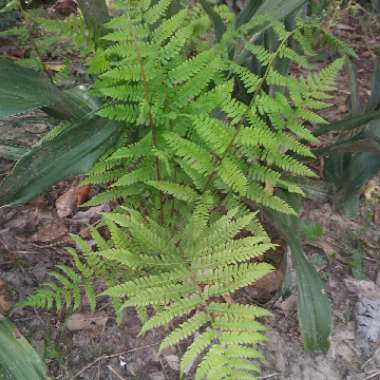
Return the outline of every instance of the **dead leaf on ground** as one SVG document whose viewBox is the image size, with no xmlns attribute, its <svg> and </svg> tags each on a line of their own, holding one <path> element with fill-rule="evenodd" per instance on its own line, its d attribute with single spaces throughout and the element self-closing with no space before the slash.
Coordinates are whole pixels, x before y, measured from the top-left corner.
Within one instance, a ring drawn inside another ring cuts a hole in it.
<svg viewBox="0 0 380 380">
<path fill-rule="evenodd" d="M 82 204 L 88 200 L 91 187 L 90 185 L 85 185 L 87 186 L 82 186 L 78 188 L 77 196 L 77 200 L 76 205 L 78 207 Z"/>
<path fill-rule="evenodd" d="M 77 206 L 78 187 L 72 187 L 57 199 L 55 206 L 56 206 L 57 214 L 59 218 L 64 218 L 69 216 L 72 215 L 75 210 Z"/>
<path fill-rule="evenodd" d="M 342 105 L 339 105 L 338 110 L 339 113 L 347 113 L 348 111 L 348 106 L 344 104 L 340 104 Z"/>
<path fill-rule="evenodd" d="M 104 329 L 105 326 L 109 318 L 103 315 L 89 314 L 85 314 L 77 313 L 70 316 L 66 321 L 65 325 L 67 329 L 71 331 L 90 330 Z"/>
<path fill-rule="evenodd" d="M 29 205 L 34 208 L 43 209 L 47 207 L 48 207 L 49 203 L 47 199 L 43 196 L 39 196 L 35 198 L 30 202 L 29 201 Z"/>
<path fill-rule="evenodd" d="M 281 270 L 276 270 L 266 275 L 252 285 L 245 289 L 245 293 L 249 295 L 249 297 L 253 299 L 258 300 L 265 302 L 272 298 L 273 293 L 279 289 L 282 285 L 284 277 L 284 272 Z"/>
<path fill-rule="evenodd" d="M 47 243 L 52 242 L 59 240 L 63 238 L 67 235 L 68 231 L 68 229 L 66 225 L 62 224 L 49 224 L 40 228 L 32 237 L 32 241 L 37 242 Z"/>
<path fill-rule="evenodd" d="M 366 200 L 370 200 L 372 199 L 374 195 L 378 193 L 378 188 L 376 183 L 374 180 L 370 180 L 364 187 L 362 191 L 362 193 Z"/>
<path fill-rule="evenodd" d="M 0 314 L 6 315 L 10 312 L 13 307 L 12 303 L 9 300 L 9 295 L 7 290 L 6 283 L 2 280 L 0 278 Z"/>
</svg>

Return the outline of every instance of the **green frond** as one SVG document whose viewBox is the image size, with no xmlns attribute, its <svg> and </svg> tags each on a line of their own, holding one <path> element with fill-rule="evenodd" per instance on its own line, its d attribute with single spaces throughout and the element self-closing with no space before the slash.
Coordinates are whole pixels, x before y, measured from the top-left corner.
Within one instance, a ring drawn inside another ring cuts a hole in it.
<svg viewBox="0 0 380 380">
<path fill-rule="evenodd" d="M 198 336 L 190 346 L 182 357 L 180 368 L 181 373 L 184 374 L 201 353 L 212 343 L 212 341 L 218 337 L 218 335 L 216 331 L 210 328 Z"/>
<path fill-rule="evenodd" d="M 184 322 L 180 325 L 165 338 L 161 343 L 160 347 L 160 351 L 168 347 L 173 346 L 177 344 L 181 341 L 191 336 L 196 332 L 204 325 L 210 322 L 210 316 L 205 312 L 201 312 L 196 314 L 191 318 Z"/>
<path fill-rule="evenodd" d="M 196 197 L 197 197 L 197 193 L 193 189 L 188 186 L 170 182 L 166 181 L 148 181 L 145 183 L 151 186 L 162 192 L 170 195 L 177 199 L 182 200 L 186 202 L 193 202 Z"/>
<path fill-rule="evenodd" d="M 190 141 L 185 139 L 174 133 L 166 133 L 164 137 L 168 144 L 175 154 L 182 158 L 185 161 L 195 170 L 200 173 L 206 175 L 210 173 L 213 170 L 212 159 L 209 153 L 204 149 L 198 145 Z"/>
<path fill-rule="evenodd" d="M 155 24 L 160 18 L 164 16 L 167 10 L 173 1 L 174 0 L 159 0 L 156 4 L 148 9 L 145 13 L 145 17 L 146 21 L 150 24 Z"/>
<path fill-rule="evenodd" d="M 231 159 L 232 158 L 225 157 L 222 161 L 219 168 L 218 173 L 223 182 L 228 185 L 231 189 L 237 193 L 242 196 L 246 195 L 248 184 L 247 178 L 235 160 Z"/>
</svg>

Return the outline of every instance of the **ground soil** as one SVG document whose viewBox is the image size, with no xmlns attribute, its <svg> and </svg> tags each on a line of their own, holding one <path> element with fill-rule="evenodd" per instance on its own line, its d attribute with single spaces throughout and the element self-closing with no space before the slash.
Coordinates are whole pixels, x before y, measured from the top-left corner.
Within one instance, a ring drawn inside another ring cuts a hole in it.
<svg viewBox="0 0 380 380">
<path fill-rule="evenodd" d="M 66 321 L 73 316 L 69 313 L 55 314 L 29 308 L 13 307 L 47 280 L 49 271 L 58 263 L 70 264 L 70 258 L 63 248 L 70 243 L 69 232 L 86 234 L 86 224 L 98 219 L 99 208 L 81 209 L 73 208 L 72 213 L 64 217 L 57 209 L 56 200 L 78 182 L 78 178 L 58 183 L 46 194 L 25 205 L 0 209 L 0 279 L 2 284 L 0 292 L 0 311 L 7 314 L 45 360 L 54 379 L 61 380 L 113 380 L 117 379 L 168 380 L 178 379 L 178 362 L 183 350 L 181 346 L 158 355 L 157 346 L 166 332 L 159 330 L 139 337 L 140 323 L 134 310 L 127 310 L 124 323 L 118 327 L 108 303 L 102 304 L 98 312 L 91 314 L 87 304 L 78 311 L 80 317 L 94 319 L 94 323 L 78 329 L 69 329 Z M 380 182 L 378 177 L 373 184 L 372 196 L 362 198 L 359 219 L 352 221 L 338 214 L 331 203 L 306 200 L 302 216 L 320 223 L 324 233 L 318 240 L 305 243 L 305 251 L 309 259 L 318 269 L 326 284 L 326 290 L 333 306 L 334 329 L 331 338 L 331 346 L 327 353 L 305 353 L 298 327 L 296 293 L 283 300 L 278 294 L 283 274 L 280 269 L 259 286 L 247 288 L 232 296 L 247 302 L 259 302 L 271 310 L 275 316 L 268 319 L 270 341 L 262 348 L 267 360 L 260 379 L 283 380 L 380 380 L 380 342 L 363 342 L 359 329 L 360 318 L 358 311 L 367 298 L 375 301 L 380 298 L 380 215 Z M 380 41 L 366 22 L 348 18 L 337 23 L 336 32 L 355 46 L 358 53 L 358 74 L 362 98 L 369 95 L 369 79 Z M 41 112 L 1 121 L 2 140 L 16 140 L 27 147 L 33 145 L 48 130 L 48 120 Z M 348 114 L 346 105 L 348 94 L 347 80 L 343 74 L 340 78 L 334 106 L 326 116 L 330 119 L 338 119 Z M 357 250 L 362 263 L 361 275 L 375 291 L 369 296 L 353 277 L 352 253 Z M 12 168 L 13 162 L 0 159 L 0 176 L 6 175 Z M 278 254 L 285 255 L 285 248 Z"/>
</svg>

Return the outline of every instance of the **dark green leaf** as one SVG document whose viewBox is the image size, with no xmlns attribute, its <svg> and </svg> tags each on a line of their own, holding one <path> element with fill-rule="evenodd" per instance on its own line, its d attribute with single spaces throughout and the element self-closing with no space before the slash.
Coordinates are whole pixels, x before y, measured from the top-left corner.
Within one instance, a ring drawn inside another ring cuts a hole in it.
<svg viewBox="0 0 380 380">
<path fill-rule="evenodd" d="M 315 269 L 307 260 L 303 251 L 301 240 L 301 219 L 295 216 L 286 215 L 272 210 L 267 209 L 265 213 L 269 216 L 270 221 L 283 236 L 290 247 L 292 259 L 297 275 L 298 305 L 298 316 L 300 328 L 304 341 L 304 346 L 307 351 L 323 350 L 327 350 L 329 346 L 329 337 L 331 330 L 331 310 L 329 301 L 324 289 L 322 281 Z M 290 194 L 283 193 L 282 196 L 295 210 L 299 209 L 301 202 L 301 198 Z"/>
<path fill-rule="evenodd" d="M 113 141 L 119 133 L 120 125 L 100 118 L 93 118 L 72 125 L 64 130 L 56 137 L 52 140 L 35 147 L 18 162 L 11 173 L 0 183 L 0 205 L 12 205 L 27 202 L 37 195 L 47 190 L 49 186 L 67 177 L 78 175 L 87 171 L 104 151 Z"/>
<path fill-rule="evenodd" d="M 43 74 L 30 69 L 19 66 L 10 60 L 0 59 L 0 118 L 5 118 L 9 116 L 33 110 L 40 107 L 47 106 L 60 100 L 60 93 L 56 87 L 52 85 L 48 78 Z"/>
<path fill-rule="evenodd" d="M 323 229 L 320 223 L 316 222 L 312 220 L 303 220 L 300 224 L 300 228 L 301 236 L 307 240 L 311 241 L 316 240 L 323 235 Z"/>
<path fill-rule="evenodd" d="M 22 156 L 28 152 L 28 149 L 24 147 L 16 145 L 3 143 L 0 143 L 0 158 L 4 158 L 10 160 L 17 160 L 21 158 Z"/>
<path fill-rule="evenodd" d="M 378 63 L 375 68 L 372 79 L 371 94 L 368 101 L 367 106 L 367 111 L 372 111 L 380 108 L 380 66 Z"/>
<path fill-rule="evenodd" d="M 10 321 L 0 315 L 0 378 L 6 380 L 48 380 L 46 373 L 46 369 L 44 364 L 39 356 L 33 348 Z"/>
<path fill-rule="evenodd" d="M 343 131 L 355 129 L 367 123 L 380 117 L 380 111 L 373 111 L 371 112 L 367 112 L 359 115 L 347 117 L 346 119 L 328 124 L 321 127 L 317 129 L 314 133 L 315 136 L 319 136 L 332 131 Z"/>
<path fill-rule="evenodd" d="M 281 20 L 288 16 L 288 15 L 292 13 L 303 6 L 306 2 L 306 0 L 265 0 L 257 10 L 255 15 L 263 15 L 265 14 L 270 16 L 276 20 Z"/>
<path fill-rule="evenodd" d="M 262 0 L 258 0 L 256 1 L 246 1 L 246 5 L 245 6 L 237 17 L 235 23 L 235 28 L 239 28 L 242 25 L 248 22 L 255 14 L 264 1 Z"/>
<path fill-rule="evenodd" d="M 360 100 L 358 84 L 357 75 L 357 68 L 356 66 L 351 60 L 347 59 L 346 63 L 348 74 L 349 81 L 350 97 L 350 111 L 351 115 L 356 115 L 362 112 L 362 105 Z"/>
</svg>

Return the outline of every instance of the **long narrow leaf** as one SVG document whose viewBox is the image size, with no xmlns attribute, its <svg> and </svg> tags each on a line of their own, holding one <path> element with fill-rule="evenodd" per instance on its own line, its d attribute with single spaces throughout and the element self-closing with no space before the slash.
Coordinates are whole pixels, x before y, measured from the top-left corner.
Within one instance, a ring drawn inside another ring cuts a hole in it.
<svg viewBox="0 0 380 380">
<path fill-rule="evenodd" d="M 367 106 L 367 111 L 372 111 L 380 108 L 380 64 L 377 64 L 375 68 L 372 79 L 371 94 L 368 101 Z"/>
<path fill-rule="evenodd" d="M 286 215 L 272 210 L 267 209 L 266 213 L 272 223 L 283 236 L 290 247 L 292 260 L 296 271 L 297 279 L 298 307 L 298 316 L 300 329 L 304 340 L 304 346 L 307 351 L 323 350 L 327 350 L 329 346 L 329 337 L 331 330 L 331 307 L 321 279 L 315 269 L 307 260 L 303 251 L 301 240 L 301 229 L 300 227 L 301 219 L 295 216 Z M 284 193 L 282 196 L 296 209 L 300 202 L 299 198 L 293 198 L 289 195 Z"/>
<path fill-rule="evenodd" d="M 11 322 L 0 315 L 0 379 L 15 380 L 48 380 L 46 373 L 46 367 L 37 353 L 24 337 L 20 334 L 16 328 Z"/>
<path fill-rule="evenodd" d="M 78 175 L 87 171 L 104 151 L 113 141 L 119 133 L 120 125 L 97 117 L 96 118 L 77 123 L 63 130 L 64 131 L 52 140 L 37 146 L 24 156 L 18 162 L 11 173 L 0 183 L 0 206 L 18 204 L 26 202 L 30 200 L 37 195 L 45 191 L 53 184 L 67 177 Z"/>
<path fill-rule="evenodd" d="M 47 106 L 53 103 L 59 102 L 60 98 L 60 93 L 58 89 L 52 85 L 48 78 L 43 74 L 27 68 L 22 67 L 7 59 L 0 59 L 0 118 L 4 118 L 13 115 L 30 111 L 37 108 Z"/>
<path fill-rule="evenodd" d="M 4 158 L 12 161 L 20 159 L 23 155 L 27 153 L 28 149 L 24 147 L 0 142 L 0 158 Z"/>
<path fill-rule="evenodd" d="M 323 126 L 317 129 L 314 133 L 315 136 L 319 136 L 332 131 L 345 131 L 355 129 L 367 123 L 380 117 L 380 111 L 371 111 L 373 112 L 368 112 L 355 116 L 351 116 L 346 118 L 346 119 L 331 123 Z"/>
</svg>

